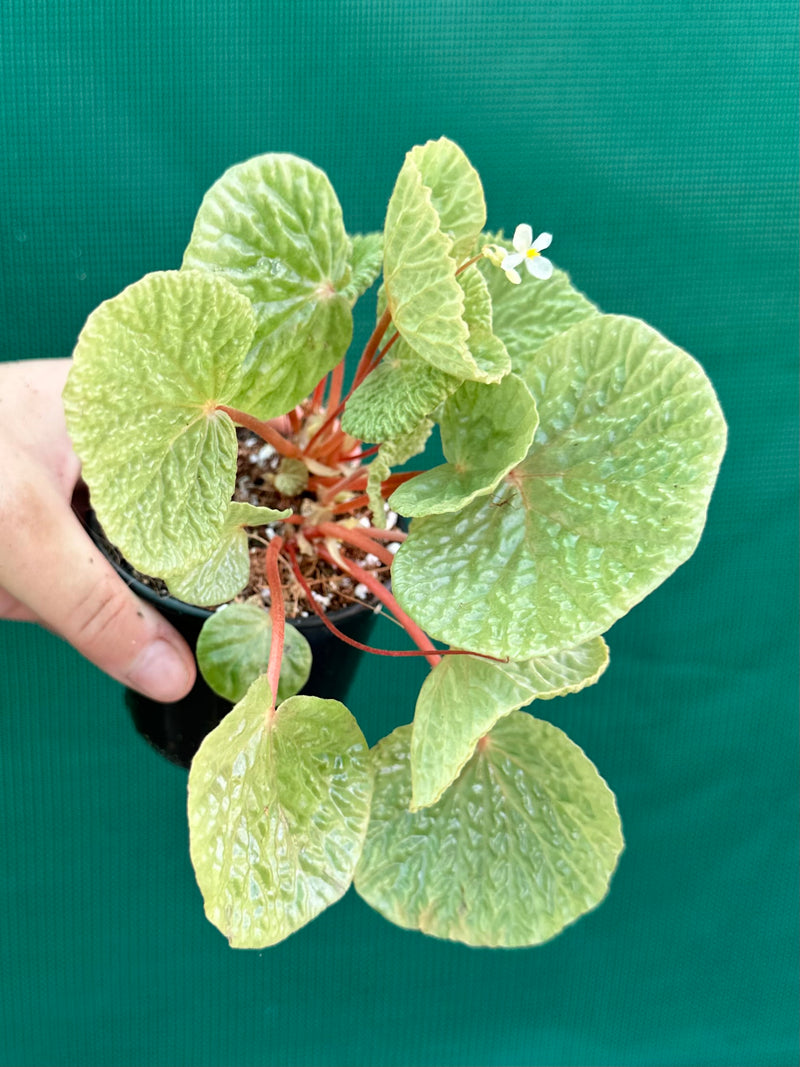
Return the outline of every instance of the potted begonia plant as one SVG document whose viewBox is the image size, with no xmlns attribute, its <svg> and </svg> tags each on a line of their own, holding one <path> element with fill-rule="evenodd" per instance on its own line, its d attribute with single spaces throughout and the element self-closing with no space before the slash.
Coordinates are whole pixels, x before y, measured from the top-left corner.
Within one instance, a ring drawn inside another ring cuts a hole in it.
<svg viewBox="0 0 800 1067">
<path fill-rule="evenodd" d="M 209 918 L 236 947 L 263 947 L 284 939 L 342 896 L 352 882 L 365 901 L 398 925 L 474 945 L 519 946 L 544 942 L 603 899 L 624 842 L 614 796 L 586 756 L 564 733 L 535 714 L 541 702 L 597 682 L 609 660 L 603 633 L 690 556 L 699 540 L 727 435 L 712 385 L 694 359 L 638 319 L 602 314 L 544 255 L 551 237 L 519 224 L 511 241 L 485 231 L 486 211 L 480 178 L 460 148 L 444 137 L 408 152 L 389 200 L 383 232 L 349 236 L 327 175 L 308 162 L 286 154 L 262 155 L 228 170 L 203 198 L 180 270 L 151 273 L 93 311 L 80 335 L 64 396 L 68 425 L 99 522 L 128 564 L 186 603 L 213 607 L 198 641 L 198 661 L 211 686 L 238 702 L 201 743 L 188 774 L 190 853 Z M 398 727 L 370 751 L 354 717 L 340 700 L 300 694 L 308 671 L 307 647 L 287 617 L 316 612 L 334 630 L 334 607 L 366 597 L 394 617 L 430 668 L 414 707 L 397 707 Z M 346 379 L 354 303 L 380 276 L 375 329 Z M 420 453 L 437 425 L 445 462 L 425 471 L 392 471 Z"/>
</svg>

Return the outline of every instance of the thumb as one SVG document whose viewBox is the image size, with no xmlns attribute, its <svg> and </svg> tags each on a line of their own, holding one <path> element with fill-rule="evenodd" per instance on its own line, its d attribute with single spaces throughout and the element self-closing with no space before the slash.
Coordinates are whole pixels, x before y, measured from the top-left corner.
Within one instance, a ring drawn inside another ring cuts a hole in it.
<svg viewBox="0 0 800 1067">
<path fill-rule="evenodd" d="M 61 635 L 91 662 L 119 681 L 153 699 L 166 702 L 180 699 L 191 689 L 196 674 L 192 653 L 181 637 L 152 606 L 140 600 L 118 576 L 89 538 L 68 504 L 48 480 L 22 478 L 16 483 L 26 491 L 16 494 L 11 508 L 7 498 L 0 514 L 0 588 L 4 588 L 44 624 Z"/>
</svg>

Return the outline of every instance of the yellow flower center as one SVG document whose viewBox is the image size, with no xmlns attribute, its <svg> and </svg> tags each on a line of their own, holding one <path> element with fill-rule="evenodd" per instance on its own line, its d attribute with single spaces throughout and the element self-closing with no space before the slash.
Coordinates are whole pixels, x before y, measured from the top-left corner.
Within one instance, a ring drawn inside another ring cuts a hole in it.
<svg viewBox="0 0 800 1067">
<path fill-rule="evenodd" d="M 531 259 L 541 254 L 535 249 L 530 248 L 525 253 L 526 257 Z"/>
</svg>

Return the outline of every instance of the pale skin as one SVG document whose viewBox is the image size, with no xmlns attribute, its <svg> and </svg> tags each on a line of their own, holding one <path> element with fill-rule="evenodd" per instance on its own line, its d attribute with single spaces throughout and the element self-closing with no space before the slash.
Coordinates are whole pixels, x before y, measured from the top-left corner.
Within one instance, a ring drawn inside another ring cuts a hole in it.
<svg viewBox="0 0 800 1067">
<path fill-rule="evenodd" d="M 65 426 L 61 394 L 71 362 L 68 358 L 0 363 L 0 619 L 35 622 L 60 635 L 100 669 L 127 686 L 159 701 L 174 701 L 189 693 L 195 678 L 194 657 L 185 642 L 151 605 L 142 602 L 123 582 L 93 544 L 69 504 L 80 477 L 80 463 L 71 446 Z"/>
</svg>

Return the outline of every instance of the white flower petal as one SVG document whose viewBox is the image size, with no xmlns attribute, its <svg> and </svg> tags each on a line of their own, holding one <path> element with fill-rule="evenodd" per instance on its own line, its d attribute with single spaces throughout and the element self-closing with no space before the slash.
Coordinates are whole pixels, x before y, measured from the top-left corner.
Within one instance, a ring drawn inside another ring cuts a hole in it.
<svg viewBox="0 0 800 1067">
<path fill-rule="evenodd" d="M 517 271 L 513 268 L 505 269 L 505 273 L 508 280 L 514 284 L 521 284 L 521 277 Z"/>
<path fill-rule="evenodd" d="M 525 259 L 524 253 L 512 253 L 506 255 L 501 264 L 501 267 L 504 271 L 517 266 Z"/>
<path fill-rule="evenodd" d="M 536 250 L 540 252 L 548 248 L 552 241 L 552 234 L 548 233 L 541 233 L 533 242 L 532 247 Z"/>
<path fill-rule="evenodd" d="M 539 256 L 530 259 L 526 259 L 526 266 L 530 274 L 539 279 L 544 280 L 550 278 L 553 272 L 553 265 L 551 261 L 545 257 Z"/>
<path fill-rule="evenodd" d="M 516 251 L 524 254 L 531 246 L 533 236 L 531 226 L 527 224 L 519 224 L 516 229 L 512 243 Z"/>
</svg>

